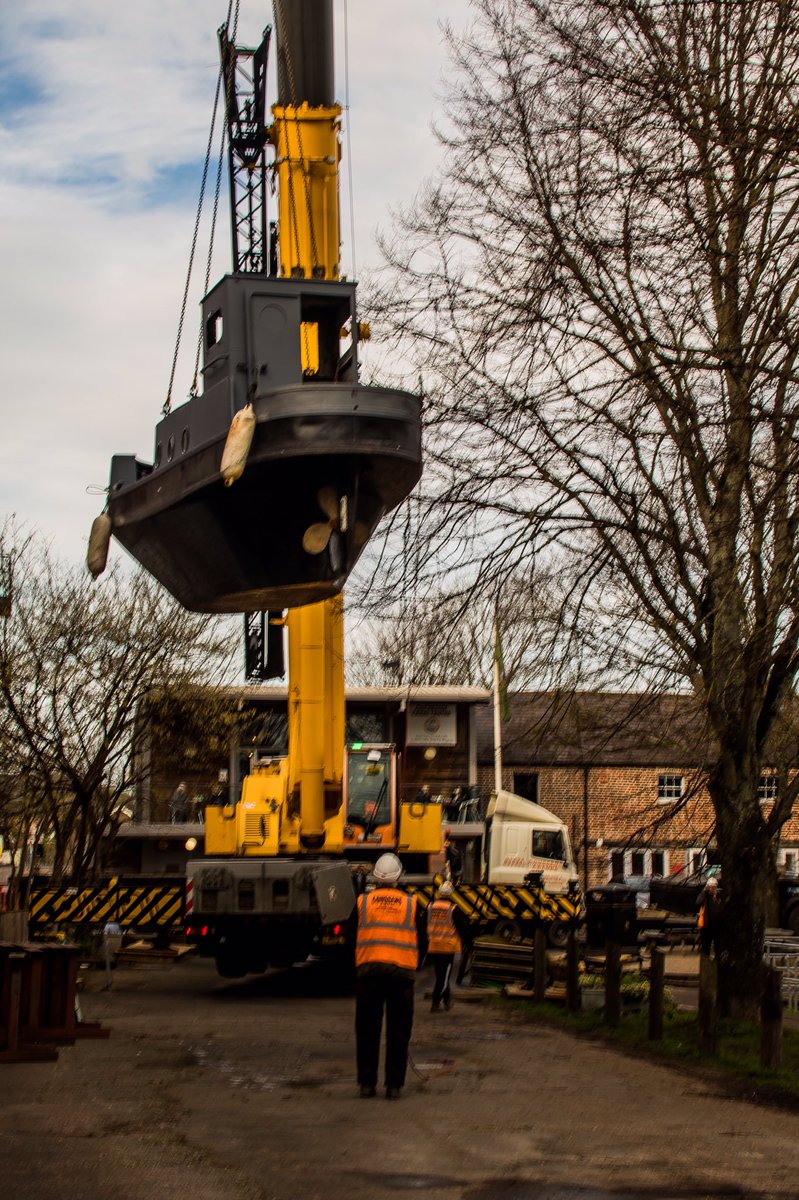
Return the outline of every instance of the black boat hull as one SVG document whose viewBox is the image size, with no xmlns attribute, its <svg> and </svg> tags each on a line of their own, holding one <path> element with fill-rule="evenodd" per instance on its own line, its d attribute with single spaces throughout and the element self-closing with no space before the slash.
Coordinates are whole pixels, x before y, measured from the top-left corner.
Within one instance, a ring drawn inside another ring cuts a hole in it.
<svg viewBox="0 0 799 1200">
<path fill-rule="evenodd" d="M 188 609 L 200 612 L 233 613 L 288 608 L 327 599 L 340 591 L 382 516 L 408 495 L 421 475 L 420 398 L 401 391 L 340 384 L 306 384 L 274 390 L 254 398 L 256 427 L 244 474 L 231 487 L 225 487 L 219 471 L 231 415 L 226 412 L 209 434 L 209 413 L 198 406 L 195 421 L 191 401 L 169 418 L 183 424 L 174 461 L 150 469 L 129 456 L 114 457 L 108 506 L 114 537 Z M 328 519 L 318 496 L 323 487 L 346 499 L 327 547 L 318 555 L 303 549 L 303 536 L 310 526 Z"/>
</svg>

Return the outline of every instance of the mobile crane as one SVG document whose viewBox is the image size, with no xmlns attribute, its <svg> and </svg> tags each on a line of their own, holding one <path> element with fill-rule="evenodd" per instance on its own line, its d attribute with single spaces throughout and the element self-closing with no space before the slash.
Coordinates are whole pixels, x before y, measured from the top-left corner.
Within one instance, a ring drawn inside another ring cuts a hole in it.
<svg viewBox="0 0 799 1200">
<path fill-rule="evenodd" d="M 381 517 L 408 495 L 421 475 L 420 399 L 408 393 L 358 383 L 358 346 L 364 331 L 356 318 L 355 283 L 341 278 L 338 181 L 341 107 L 333 99 L 333 0 L 275 0 L 277 100 L 266 123 L 266 78 L 270 30 L 255 50 L 236 46 L 226 27 L 219 31 L 227 117 L 234 269 L 202 301 L 204 390 L 158 422 L 152 465 L 125 454 L 113 457 L 107 506 L 89 566 L 97 574 L 97 541 L 112 534 L 187 607 L 201 612 L 271 612 L 270 621 L 284 623 L 288 638 L 289 756 L 255 766 L 236 804 L 206 808 L 205 858 L 187 864 L 186 917 L 204 951 L 214 955 L 221 974 L 234 976 L 303 960 L 314 948 L 345 952 L 356 898 L 376 857 L 390 848 L 424 881 L 442 845 L 442 805 L 400 801 L 397 751 L 389 745 L 345 749 L 343 585 Z M 508 917 L 537 902 L 529 896 L 463 898 L 484 919 L 491 906 Z M 266 220 L 270 146 L 278 185 L 278 222 Z M 578 914 L 578 900 L 549 901 L 550 919 L 570 919 Z"/>
<path fill-rule="evenodd" d="M 127 455 L 113 458 L 106 520 L 114 536 L 188 608 L 212 612 L 285 611 L 289 653 L 289 756 L 255 769 L 234 808 L 207 810 L 206 859 L 188 866 L 188 901 L 256 913 L 261 937 L 248 949 L 247 968 L 304 958 L 321 929 L 347 921 L 354 909 L 356 878 L 343 856 L 346 841 L 356 845 L 358 834 L 345 835 L 343 584 L 381 516 L 407 496 L 421 474 L 420 400 L 407 392 L 359 385 L 355 283 L 340 278 L 339 177 L 341 108 L 333 98 L 333 0 L 275 0 L 277 100 L 266 123 L 266 78 L 270 30 L 255 50 L 236 46 L 225 28 L 219 30 L 228 131 L 234 273 L 221 280 L 202 301 L 205 390 L 159 422 L 152 466 Z M 390 805 L 387 821 L 370 820 L 367 847 L 394 848 L 417 858 L 441 849 L 440 806 Z M 389 783 L 390 760 L 379 751 L 367 751 L 360 766 L 365 780 Z M 272 147 L 279 199 L 279 221 L 267 229 L 267 148 Z M 216 955 L 221 969 L 242 957 L 223 936 Z M 231 447 L 244 469 L 225 474 Z"/>
</svg>

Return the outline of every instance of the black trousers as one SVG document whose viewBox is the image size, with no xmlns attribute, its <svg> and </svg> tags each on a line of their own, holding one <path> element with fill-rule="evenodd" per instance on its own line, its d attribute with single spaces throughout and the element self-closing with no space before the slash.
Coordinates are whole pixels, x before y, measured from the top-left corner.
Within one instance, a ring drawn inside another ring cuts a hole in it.
<svg viewBox="0 0 799 1200">
<path fill-rule="evenodd" d="M 435 980 L 432 997 L 432 1003 L 434 1007 L 438 1007 L 442 1001 L 448 1006 L 451 999 L 450 984 L 454 961 L 454 954 L 432 953 L 427 956 L 428 960 L 433 966 L 435 974 Z"/>
<path fill-rule="evenodd" d="M 413 1025 L 415 980 L 389 971 L 375 971 L 356 977 L 356 1034 L 358 1083 L 362 1086 L 372 1087 L 377 1085 L 380 1046 L 384 1008 L 386 1021 L 386 1043 L 385 1086 L 389 1088 L 401 1088 L 405 1082 L 409 1044 Z"/>
</svg>

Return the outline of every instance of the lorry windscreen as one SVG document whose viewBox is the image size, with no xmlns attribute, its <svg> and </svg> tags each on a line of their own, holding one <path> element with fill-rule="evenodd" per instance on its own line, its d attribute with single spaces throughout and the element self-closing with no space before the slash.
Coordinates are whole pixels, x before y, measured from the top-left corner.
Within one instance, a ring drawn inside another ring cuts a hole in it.
<svg viewBox="0 0 799 1200">
<path fill-rule="evenodd" d="M 549 859 L 560 861 L 565 861 L 566 857 L 562 833 L 558 830 L 545 830 L 535 829 L 533 833 L 533 857 Z"/>
</svg>

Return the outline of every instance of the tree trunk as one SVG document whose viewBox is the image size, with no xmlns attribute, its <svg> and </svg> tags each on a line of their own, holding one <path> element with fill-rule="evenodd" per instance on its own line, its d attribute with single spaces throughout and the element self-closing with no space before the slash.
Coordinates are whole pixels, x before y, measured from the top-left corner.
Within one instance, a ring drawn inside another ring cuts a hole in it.
<svg viewBox="0 0 799 1200">
<path fill-rule="evenodd" d="M 721 886 L 722 909 L 719 922 L 719 1002 L 722 1015 L 752 1020 L 758 1019 L 764 937 L 773 888 L 773 870 L 769 840 L 759 812 L 751 813 L 751 800 L 747 806 L 750 815 L 742 817 L 743 803 L 736 806 L 733 820 L 718 819 L 717 838 L 722 861 Z"/>
</svg>

